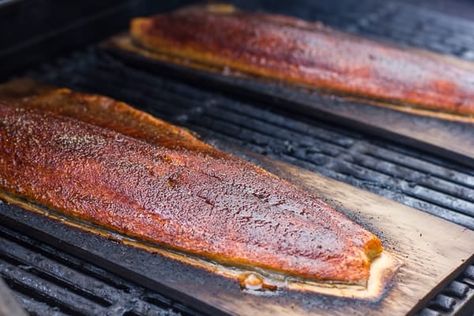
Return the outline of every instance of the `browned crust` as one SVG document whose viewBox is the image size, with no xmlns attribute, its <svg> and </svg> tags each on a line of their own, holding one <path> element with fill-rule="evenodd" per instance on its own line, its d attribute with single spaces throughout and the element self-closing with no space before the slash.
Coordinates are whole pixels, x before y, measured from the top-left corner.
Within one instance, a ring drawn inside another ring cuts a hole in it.
<svg viewBox="0 0 474 316">
<path fill-rule="evenodd" d="M 139 239 L 151 242 L 230 265 L 258 267 L 312 280 L 365 284 L 369 276 L 370 262 L 382 252 L 380 240 L 317 198 L 251 164 L 217 150 L 176 127 L 106 97 L 76 93 L 65 88 L 19 99 L 0 102 L 0 177 L 0 190 L 55 210 L 68 216 L 76 217 Z M 177 145 L 170 145 L 166 138 L 177 134 L 167 130 L 178 131 Z M 105 115 L 109 117 L 109 121 L 99 119 Z M 143 130 L 151 132 L 143 135 Z M 184 138 L 189 141 L 179 143 Z"/>
<path fill-rule="evenodd" d="M 472 119 L 474 115 L 474 67 L 470 63 L 414 49 L 402 49 L 335 31 L 316 23 L 311 23 L 293 18 L 261 13 L 242 12 L 228 7 L 224 10 L 209 9 L 209 6 L 196 6 L 149 18 L 137 18 L 132 21 L 130 32 L 136 43 L 151 51 L 170 56 L 220 68 L 227 67 L 241 72 L 310 87 L 382 101 L 378 105 L 395 104 L 397 109 L 404 110 L 404 105 L 410 105 L 407 111 L 419 114 L 432 114 L 441 113 L 440 118 L 458 117 Z"/>
<path fill-rule="evenodd" d="M 28 78 L 22 78 L 0 85 L 0 99 L 16 103 L 20 107 L 48 111 L 65 116 L 73 117 L 86 122 L 113 130 L 129 136 L 151 142 L 157 143 L 168 148 L 180 148 L 185 147 L 189 150 L 195 150 L 217 154 L 213 148 L 197 139 L 192 133 L 182 128 L 177 127 L 141 111 L 137 110 L 123 102 L 116 101 L 104 96 L 78 93 L 66 88 L 59 89 L 55 87 L 38 83 Z"/>
<path fill-rule="evenodd" d="M 103 45 L 103 46 L 129 53 L 137 54 L 145 58 L 172 63 L 200 70 L 222 74 L 222 69 L 218 67 L 201 63 L 187 59 L 149 50 L 136 45 L 127 34 L 122 34 L 112 38 Z M 364 102 L 371 105 L 384 108 L 388 108 L 414 115 L 418 115 L 451 121 L 466 123 L 474 123 L 474 117 L 467 116 L 463 116 L 452 113 L 431 111 L 427 109 L 415 107 L 408 105 L 401 106 L 400 104 L 386 102 L 369 99 L 360 96 L 348 95 L 343 95 L 347 99 L 356 102 Z M 245 74 L 234 71 L 226 71 L 225 74 L 244 78 L 250 75 Z M 261 77 L 262 80 L 270 80 L 267 78 Z M 324 93 L 332 91 L 321 91 Z M 305 89 L 309 87 L 304 87 Z"/>
<path fill-rule="evenodd" d="M 249 293 L 259 294 L 263 291 L 272 291 L 285 288 L 292 290 L 317 293 L 334 296 L 373 301 L 378 301 L 385 292 L 389 284 L 398 270 L 402 266 L 402 262 L 386 251 L 372 261 L 367 284 L 338 283 L 321 281 L 295 277 L 289 277 L 283 273 L 275 273 L 269 270 L 264 271 L 254 266 L 246 266 L 240 267 L 233 265 L 228 267 L 208 260 L 162 247 L 158 245 L 129 237 L 97 226 L 42 207 L 8 194 L 0 190 L 0 199 L 28 210 L 61 222 L 65 224 L 112 240 L 116 240 L 128 245 L 165 256 L 217 274 L 238 281 L 243 289 L 247 289 Z M 260 288 L 248 285 L 247 279 L 250 274 L 262 281 Z"/>
</svg>

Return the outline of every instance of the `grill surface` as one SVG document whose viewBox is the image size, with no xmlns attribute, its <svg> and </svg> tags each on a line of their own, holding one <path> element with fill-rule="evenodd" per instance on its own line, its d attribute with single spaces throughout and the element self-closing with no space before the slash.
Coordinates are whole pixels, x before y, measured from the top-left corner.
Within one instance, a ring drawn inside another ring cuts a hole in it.
<svg viewBox="0 0 474 316">
<path fill-rule="evenodd" d="M 18 300 L 28 312 L 34 315 L 126 315 L 130 316 L 139 315 L 199 315 L 196 311 L 171 300 L 165 296 L 149 291 L 108 272 L 100 268 L 22 234 L 4 225 L 0 225 L 0 273 L 5 281 L 14 292 Z"/>
<path fill-rule="evenodd" d="M 254 103 L 200 88 L 155 72 L 134 68 L 96 48 L 90 48 L 41 67 L 33 73 L 42 80 L 76 89 L 108 95 L 135 105 L 153 114 L 196 131 L 205 139 L 229 142 L 269 156 L 289 162 L 365 189 L 470 228 L 474 230 L 474 170 L 426 154 L 422 152 L 314 119 L 310 119 L 287 112 L 272 109 L 270 103 Z M 194 314 L 192 310 L 124 280 L 101 269 L 0 225 L 0 273 L 14 290 L 23 306 L 35 314 L 107 313 L 116 315 L 165 314 Z M 409 4 L 375 0 L 359 1 L 348 0 L 324 2 L 300 1 L 288 3 L 266 1 L 234 2 L 244 8 L 259 8 L 321 21 L 336 28 L 454 55 L 474 61 L 474 23 L 453 18 L 438 12 L 421 9 Z M 467 270 L 445 289 L 421 311 L 421 315 L 438 315 L 451 314 L 463 306 L 465 311 L 474 302 L 467 299 L 474 295 L 474 265 Z"/>
</svg>

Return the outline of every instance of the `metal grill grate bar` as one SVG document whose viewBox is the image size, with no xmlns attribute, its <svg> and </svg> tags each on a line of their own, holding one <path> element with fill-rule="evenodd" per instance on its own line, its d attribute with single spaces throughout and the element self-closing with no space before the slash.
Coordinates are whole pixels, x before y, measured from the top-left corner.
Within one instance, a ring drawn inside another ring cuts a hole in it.
<svg viewBox="0 0 474 316">
<path fill-rule="evenodd" d="M 0 274 L 14 291 L 19 300 L 29 313 L 41 315 L 62 314 L 88 315 L 93 314 L 100 315 L 104 314 L 117 315 L 198 315 L 195 311 L 165 297 L 130 283 L 97 267 L 30 238 L 9 228 L 0 225 Z"/>
</svg>

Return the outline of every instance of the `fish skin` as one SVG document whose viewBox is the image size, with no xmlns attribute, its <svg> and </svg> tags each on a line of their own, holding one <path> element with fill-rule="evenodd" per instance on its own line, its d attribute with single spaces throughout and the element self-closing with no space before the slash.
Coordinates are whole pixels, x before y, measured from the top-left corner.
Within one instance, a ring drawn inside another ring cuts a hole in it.
<svg viewBox="0 0 474 316">
<path fill-rule="evenodd" d="M 233 266 L 257 267 L 313 280 L 363 284 L 368 280 L 371 260 L 379 255 L 383 248 L 378 238 L 318 198 L 257 166 L 219 150 L 201 141 L 188 132 L 110 98 L 74 92 L 67 89 L 57 89 L 38 95 L 0 102 L 0 190 L 60 212 L 119 232 L 143 240 Z"/>
<path fill-rule="evenodd" d="M 437 113 L 446 113 L 466 117 L 474 117 L 474 65 L 468 62 L 420 50 L 398 47 L 334 30 L 320 24 L 282 15 L 241 11 L 231 6 L 210 6 L 186 7 L 176 11 L 145 18 L 137 18 L 131 21 L 130 33 L 135 43 L 146 49 L 218 67 L 231 69 L 249 74 L 346 95 L 361 97 Z"/>
</svg>

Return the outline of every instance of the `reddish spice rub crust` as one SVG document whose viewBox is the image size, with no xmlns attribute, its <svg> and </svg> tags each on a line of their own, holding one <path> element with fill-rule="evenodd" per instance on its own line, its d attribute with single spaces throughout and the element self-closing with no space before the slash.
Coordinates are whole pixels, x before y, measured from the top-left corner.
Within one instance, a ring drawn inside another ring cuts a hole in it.
<svg viewBox="0 0 474 316">
<path fill-rule="evenodd" d="M 251 74 L 350 95 L 365 97 L 397 104 L 409 104 L 414 107 L 436 112 L 442 112 L 465 116 L 474 116 L 474 68 L 472 64 L 418 50 L 399 48 L 336 31 L 318 24 L 280 15 L 239 11 L 230 6 L 211 6 L 191 7 L 149 18 L 135 18 L 131 24 L 131 34 L 136 43 L 150 50 L 167 54 L 213 66 L 224 67 Z"/>
<path fill-rule="evenodd" d="M 0 190 L 29 200 L 73 217 L 80 218 L 134 237 L 228 264 L 258 267 L 310 279 L 348 283 L 364 283 L 368 279 L 371 260 L 383 252 L 379 239 L 317 198 L 252 164 L 218 150 L 198 140 L 188 132 L 106 97 L 81 94 L 62 89 L 39 96 L 0 102 Z M 168 138 L 178 140 L 174 146 L 169 143 Z"/>
<path fill-rule="evenodd" d="M 110 129 L 134 138 L 140 139 L 169 148 L 182 148 L 193 149 L 212 154 L 218 153 L 213 147 L 199 140 L 186 130 L 167 123 L 144 112 L 135 109 L 122 102 L 116 101 L 110 98 L 98 95 L 80 93 L 72 91 L 66 88 L 60 89 L 51 89 L 38 93 L 32 93 L 28 96 L 18 97 L 13 97 L 12 101 L 17 103 L 20 107 L 53 112 L 60 115 L 72 117 L 89 123 Z M 0 91 L 0 99 L 2 96 L 2 91 Z"/>
</svg>

